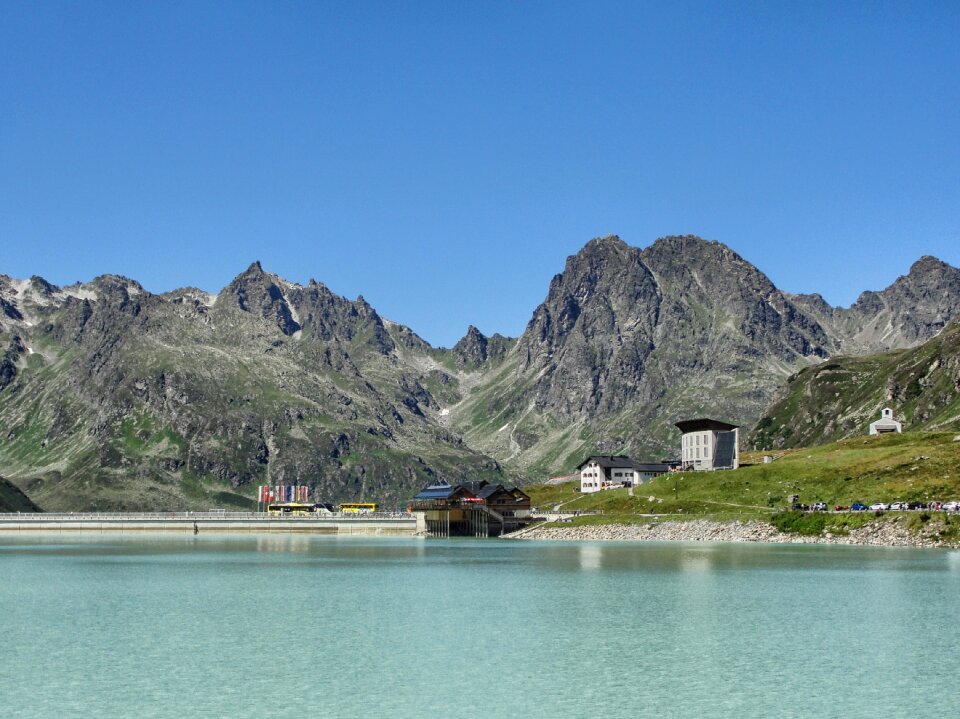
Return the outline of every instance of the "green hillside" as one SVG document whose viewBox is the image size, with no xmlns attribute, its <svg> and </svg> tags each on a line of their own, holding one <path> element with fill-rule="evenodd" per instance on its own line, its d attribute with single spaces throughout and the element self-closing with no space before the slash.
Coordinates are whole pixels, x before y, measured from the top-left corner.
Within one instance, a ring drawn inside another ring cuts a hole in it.
<svg viewBox="0 0 960 719">
<path fill-rule="evenodd" d="M 626 488 L 580 496 L 577 482 L 557 486 L 537 485 L 527 488 L 535 505 L 545 510 L 561 504 L 564 511 L 600 511 L 601 516 L 580 518 L 582 522 L 628 523 L 649 522 L 651 513 L 675 519 L 685 517 L 706 517 L 722 520 L 770 519 L 788 510 L 793 500 L 808 504 L 823 500 L 828 506 L 900 501 L 941 501 L 960 500 L 960 441 L 955 433 L 914 433 L 853 438 L 813 448 L 788 451 L 769 464 L 763 464 L 759 452 L 745 457 L 750 464 L 734 471 L 676 473 L 660 477 L 635 489 L 632 498 Z M 870 512 L 851 519 L 850 515 L 829 515 L 831 521 L 840 526 L 861 523 L 874 516 Z"/>
<path fill-rule="evenodd" d="M 747 439 L 747 444 L 758 449 L 771 449 L 811 445 L 865 433 L 871 421 L 879 418 L 881 408 L 890 407 L 907 430 L 960 429 L 960 323 L 954 322 L 934 338 L 916 348 L 862 357 L 838 357 L 819 365 L 807 368 L 791 377 L 781 399 L 770 408 Z"/>
</svg>

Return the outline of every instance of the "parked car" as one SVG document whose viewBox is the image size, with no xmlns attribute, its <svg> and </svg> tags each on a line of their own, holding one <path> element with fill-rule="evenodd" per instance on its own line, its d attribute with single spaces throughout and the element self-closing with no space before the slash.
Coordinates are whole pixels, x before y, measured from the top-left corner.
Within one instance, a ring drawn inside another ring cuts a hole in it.
<svg viewBox="0 0 960 719">
<path fill-rule="evenodd" d="M 818 501 L 812 506 L 813 511 L 826 511 L 827 507 L 826 503 L 822 501 Z"/>
<path fill-rule="evenodd" d="M 850 506 L 850 511 L 864 511 L 868 509 L 867 506 L 860 502 L 856 502 Z"/>
<path fill-rule="evenodd" d="M 908 509 L 907 504 L 903 502 L 895 502 L 890 505 L 890 511 L 903 511 Z"/>
<path fill-rule="evenodd" d="M 873 504 L 869 507 L 870 510 L 879 511 L 885 511 L 890 509 L 889 505 L 881 502 Z"/>
<path fill-rule="evenodd" d="M 834 511 L 840 512 L 844 511 L 848 511 L 852 508 L 850 506 L 838 504 L 834 506 Z"/>
<path fill-rule="evenodd" d="M 960 510 L 960 502 L 956 501 L 951 501 L 943 504 L 941 508 L 945 511 L 956 511 Z"/>
</svg>

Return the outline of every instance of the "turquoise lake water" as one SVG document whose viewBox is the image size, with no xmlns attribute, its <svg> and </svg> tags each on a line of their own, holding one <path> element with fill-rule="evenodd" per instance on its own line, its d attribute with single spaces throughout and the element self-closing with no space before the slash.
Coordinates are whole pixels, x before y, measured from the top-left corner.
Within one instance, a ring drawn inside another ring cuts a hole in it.
<svg viewBox="0 0 960 719">
<path fill-rule="evenodd" d="M 502 717 L 957 717 L 960 666 L 960 552 L 824 546 L 684 543 L 547 543 L 470 540 L 381 539 L 267 535 L 151 537 L 0 535 L 0 717 Z"/>
</svg>

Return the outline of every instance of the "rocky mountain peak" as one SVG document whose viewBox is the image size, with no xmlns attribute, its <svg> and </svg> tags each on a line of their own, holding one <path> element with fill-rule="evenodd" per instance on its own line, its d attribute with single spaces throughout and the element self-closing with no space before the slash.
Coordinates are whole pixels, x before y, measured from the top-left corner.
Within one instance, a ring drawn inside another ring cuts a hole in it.
<svg viewBox="0 0 960 719">
<path fill-rule="evenodd" d="M 469 325 L 465 336 L 454 345 L 452 351 L 461 366 L 478 367 L 488 359 L 488 338 L 473 325 Z"/>
<path fill-rule="evenodd" d="M 629 250 L 630 246 L 617 235 L 613 234 L 591 239 L 577 254 L 582 254 L 586 255 L 593 254 L 599 254 Z"/>
<path fill-rule="evenodd" d="M 605 237 L 595 238 L 590 241 L 577 253 L 567 258 L 564 274 L 570 279 L 570 275 L 588 274 L 602 272 L 606 267 L 615 266 L 619 263 L 628 262 L 630 257 L 637 254 L 638 250 L 630 246 L 615 235 L 610 235 Z"/>
<path fill-rule="evenodd" d="M 38 275 L 32 275 L 29 281 L 30 287 L 35 293 L 45 296 L 50 296 L 59 291 L 59 288 Z"/>
<path fill-rule="evenodd" d="M 287 336 L 291 336 L 300 331 L 301 326 L 296 316 L 296 311 L 290 303 L 278 278 L 263 271 L 260 261 L 254 261 L 246 271 L 239 275 L 220 293 L 220 297 L 229 300 L 222 303 L 218 300 L 218 305 L 239 307 L 242 311 L 254 314 L 274 324 Z"/>
<path fill-rule="evenodd" d="M 773 289 L 773 285 L 762 272 L 726 245 L 717 241 L 709 241 L 694 235 L 663 236 L 642 251 L 644 261 L 651 266 L 663 267 L 670 273 L 677 273 L 685 271 L 696 272 L 707 270 L 711 274 L 704 275 L 703 279 L 709 281 L 724 279 L 741 281 L 749 277 L 754 284 L 758 282 Z"/>
<path fill-rule="evenodd" d="M 783 364 L 826 356 L 831 340 L 820 325 L 792 304 L 763 273 L 725 245 L 690 235 L 662 237 L 644 250 L 631 247 L 615 236 L 592 240 L 578 253 L 568 258 L 563 273 L 553 279 L 545 302 L 535 311 L 516 347 L 519 372 L 514 384 L 528 383 L 530 396 L 515 400 L 517 407 L 533 406 L 563 422 L 576 417 L 607 417 L 661 400 L 668 386 L 676 385 L 680 377 L 714 377 L 725 384 L 729 375 L 746 372 L 762 377 L 762 389 L 755 387 L 735 399 L 757 413 L 765 399 L 759 396 L 775 387 Z"/>
<path fill-rule="evenodd" d="M 831 318 L 836 333 L 842 338 L 844 351 L 857 354 L 914 346 L 934 337 L 953 317 L 960 316 L 960 270 L 932 256 L 924 256 L 912 264 L 908 273 L 899 277 L 885 290 L 863 292 L 849 309 L 834 309 Z"/>
<path fill-rule="evenodd" d="M 140 283 L 136 281 L 121 275 L 105 274 L 97 277 L 89 284 L 100 293 L 122 293 L 129 297 L 149 294 Z"/>
<path fill-rule="evenodd" d="M 934 272 L 944 272 L 948 273 L 953 269 L 950 265 L 936 257 L 928 255 L 924 255 L 911 265 L 908 275 L 923 274 L 928 274 Z"/>
</svg>

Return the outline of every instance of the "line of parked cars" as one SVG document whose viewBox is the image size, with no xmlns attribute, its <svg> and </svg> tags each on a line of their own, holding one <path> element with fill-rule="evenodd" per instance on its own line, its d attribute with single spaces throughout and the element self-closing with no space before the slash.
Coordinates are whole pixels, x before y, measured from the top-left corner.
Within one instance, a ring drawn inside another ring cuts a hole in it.
<svg viewBox="0 0 960 719">
<path fill-rule="evenodd" d="M 911 511 L 916 510 L 949 511 L 953 512 L 960 511 L 960 501 L 938 502 L 925 502 L 914 501 L 910 502 L 875 503 L 868 506 L 860 502 L 856 502 L 850 505 L 844 505 L 838 504 L 833 507 L 833 511 L 839 512 L 858 511 Z M 826 503 L 819 501 L 813 504 L 794 503 L 791 508 L 796 511 L 829 511 Z"/>
</svg>

